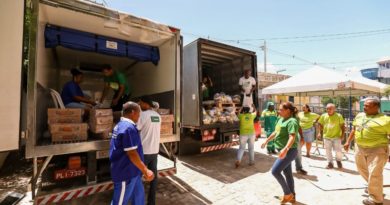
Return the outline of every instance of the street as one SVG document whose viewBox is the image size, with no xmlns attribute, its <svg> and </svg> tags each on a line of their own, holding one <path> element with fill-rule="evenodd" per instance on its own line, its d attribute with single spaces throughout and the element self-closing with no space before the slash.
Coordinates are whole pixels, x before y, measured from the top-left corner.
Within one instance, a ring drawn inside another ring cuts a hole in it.
<svg viewBox="0 0 390 205">
<path fill-rule="evenodd" d="M 158 204 L 162 205 L 185 204 L 268 204 L 280 204 L 276 196 L 282 195 L 282 190 L 270 172 L 275 156 L 270 156 L 265 154 L 265 150 L 261 150 L 260 146 L 264 138 L 260 138 L 255 145 L 255 160 L 256 164 L 252 166 L 247 165 L 248 157 L 245 152 L 242 165 L 237 169 L 234 168 L 234 164 L 237 148 L 238 147 L 207 153 L 201 155 L 180 157 L 177 165 L 178 172 L 174 177 L 160 178 L 159 181 L 157 200 Z M 304 176 L 294 173 L 294 177 L 297 196 L 297 204 L 300 205 L 326 205 L 333 204 L 354 205 L 359 204 L 368 195 L 364 193 L 365 183 L 356 170 L 354 162 L 354 158 L 351 153 L 345 154 L 348 159 L 343 161 L 344 168 L 341 170 L 336 169 L 330 170 L 325 169 L 326 164 L 325 153 L 325 149 L 319 148 L 321 155 L 314 155 L 310 158 L 303 157 L 303 166 L 308 171 L 308 175 Z M 110 203 L 112 193 L 110 191 L 84 198 L 77 199 L 70 202 L 64 202 L 59 204 L 92 204 L 101 205 Z M 384 204 L 390 204 L 390 164 L 387 163 L 384 173 L 384 192 L 386 195 Z M 31 204 L 27 196 L 20 204 Z M 295 171 L 294 164 L 293 171 Z"/>
</svg>

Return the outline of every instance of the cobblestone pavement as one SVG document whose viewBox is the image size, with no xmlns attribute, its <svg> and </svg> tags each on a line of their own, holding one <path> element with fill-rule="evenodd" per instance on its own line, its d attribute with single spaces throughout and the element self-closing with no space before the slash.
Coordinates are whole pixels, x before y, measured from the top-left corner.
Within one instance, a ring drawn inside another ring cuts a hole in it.
<svg viewBox="0 0 390 205">
<path fill-rule="evenodd" d="M 183 204 L 187 205 L 212 204 L 219 204 L 223 205 L 230 204 L 262 204 L 266 205 L 279 204 L 275 196 L 282 195 L 282 190 L 270 173 L 270 169 L 276 157 L 265 154 L 265 151 L 260 149 L 260 144 L 265 139 L 261 139 L 255 143 L 255 158 L 256 164 L 252 166 L 247 165 L 248 157 L 246 153 L 243 160 L 242 166 L 237 169 L 234 168 L 234 164 L 237 148 L 228 149 L 192 156 L 180 157 L 177 166 L 178 172 L 174 177 L 160 178 L 158 187 L 157 200 L 159 205 L 166 205 Z M 316 155 L 311 158 L 303 157 L 303 164 L 305 169 L 309 171 L 309 175 L 305 176 L 299 175 L 294 173 L 295 184 L 297 196 L 297 205 L 354 205 L 363 204 L 360 202 L 368 196 L 364 192 L 365 183 L 356 171 L 352 154 L 346 154 L 347 159 L 343 162 L 344 169 L 328 170 L 324 168 L 327 162 L 324 157 L 325 152 L 321 147 L 320 151 L 322 155 Z M 107 192 L 80 199 L 75 200 L 61 204 L 109 204 L 112 196 L 112 192 Z M 390 205 L 390 163 L 388 163 L 385 172 L 385 185 L 384 192 L 386 196 L 384 204 Z M 24 202 L 20 204 L 28 204 L 28 202 Z"/>
</svg>

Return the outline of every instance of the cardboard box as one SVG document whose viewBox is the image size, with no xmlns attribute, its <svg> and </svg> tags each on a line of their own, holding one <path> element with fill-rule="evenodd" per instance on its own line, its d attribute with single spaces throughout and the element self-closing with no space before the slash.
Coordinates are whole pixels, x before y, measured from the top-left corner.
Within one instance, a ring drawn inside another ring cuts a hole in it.
<svg viewBox="0 0 390 205">
<path fill-rule="evenodd" d="M 88 131 L 88 125 L 85 123 L 55 123 L 49 125 L 49 130 L 52 137 L 52 142 L 61 142 L 80 141 L 87 140 L 88 136 L 87 129 Z"/>
<path fill-rule="evenodd" d="M 82 109 L 63 109 L 49 108 L 48 111 L 48 122 L 49 124 L 56 123 L 82 123 L 82 119 L 83 111 Z"/>
<path fill-rule="evenodd" d="M 111 115 L 112 116 L 108 116 L 94 117 L 90 117 L 90 124 L 98 125 L 105 124 L 113 124 L 113 116 Z"/>
<path fill-rule="evenodd" d="M 160 134 L 162 135 L 166 135 L 173 134 L 173 123 L 169 122 L 163 122 L 161 123 L 161 127 Z"/>
<path fill-rule="evenodd" d="M 162 109 L 157 109 L 157 112 L 161 115 L 169 115 L 170 113 L 170 109 L 164 109 L 160 108 Z"/>
<path fill-rule="evenodd" d="M 163 123 L 166 122 L 174 122 L 174 116 L 172 115 L 161 115 L 161 120 Z"/>
<path fill-rule="evenodd" d="M 92 109 L 90 113 L 90 117 L 95 117 L 108 116 L 112 116 L 113 114 L 112 109 Z"/>
<path fill-rule="evenodd" d="M 110 132 L 112 131 L 113 127 L 113 123 L 109 124 L 99 124 L 101 125 L 94 124 L 90 124 L 90 131 L 94 133 Z"/>
</svg>

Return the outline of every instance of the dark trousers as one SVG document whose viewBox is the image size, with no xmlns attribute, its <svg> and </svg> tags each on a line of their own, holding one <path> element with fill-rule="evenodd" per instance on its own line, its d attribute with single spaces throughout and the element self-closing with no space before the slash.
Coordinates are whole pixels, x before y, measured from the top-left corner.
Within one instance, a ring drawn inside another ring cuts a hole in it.
<svg viewBox="0 0 390 205">
<path fill-rule="evenodd" d="M 278 182 L 281 186 L 285 195 L 288 195 L 292 193 L 295 194 L 294 184 L 294 180 L 293 178 L 291 162 L 296 158 L 297 154 L 297 148 L 291 148 L 283 159 L 277 158 L 272 167 L 272 175 L 276 178 Z M 282 173 L 283 171 L 284 176 L 283 178 Z"/>
<path fill-rule="evenodd" d="M 155 205 L 156 199 L 157 181 L 158 181 L 157 170 L 157 159 L 158 154 L 147 154 L 149 155 L 144 155 L 144 164 L 152 171 L 153 171 L 155 177 L 153 181 L 150 182 L 150 187 L 148 195 L 147 204 L 148 205 Z"/>
<path fill-rule="evenodd" d="M 128 100 L 130 96 L 131 95 L 125 94 L 123 95 L 122 96 L 118 101 L 117 105 L 110 107 L 114 110 L 112 111 L 122 111 L 123 105 L 124 104 L 127 102 L 128 102 Z M 114 98 L 116 98 L 117 94 L 116 92 L 114 95 Z"/>
</svg>

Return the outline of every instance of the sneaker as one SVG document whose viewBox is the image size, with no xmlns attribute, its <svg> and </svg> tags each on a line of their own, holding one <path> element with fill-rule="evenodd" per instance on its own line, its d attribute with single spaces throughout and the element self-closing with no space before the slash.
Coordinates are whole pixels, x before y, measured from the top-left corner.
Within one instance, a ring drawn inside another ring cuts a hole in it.
<svg viewBox="0 0 390 205">
<path fill-rule="evenodd" d="M 341 161 L 337 161 L 337 167 L 341 169 L 342 168 L 343 168 Z"/>
<path fill-rule="evenodd" d="M 329 162 L 327 166 L 326 165 L 326 169 L 333 169 L 334 168 L 333 163 Z"/>
<path fill-rule="evenodd" d="M 253 166 L 255 163 L 253 162 L 249 162 L 249 166 Z"/>
<path fill-rule="evenodd" d="M 274 150 L 273 149 L 272 154 L 276 154 L 278 153 Z"/>
<path fill-rule="evenodd" d="M 307 175 L 307 171 L 304 170 L 304 169 L 301 169 L 297 170 L 297 173 L 303 175 Z"/>
<path fill-rule="evenodd" d="M 364 201 L 363 199 L 363 204 L 366 205 L 383 205 L 383 203 L 377 203 L 369 199 L 365 199 Z"/>
</svg>

